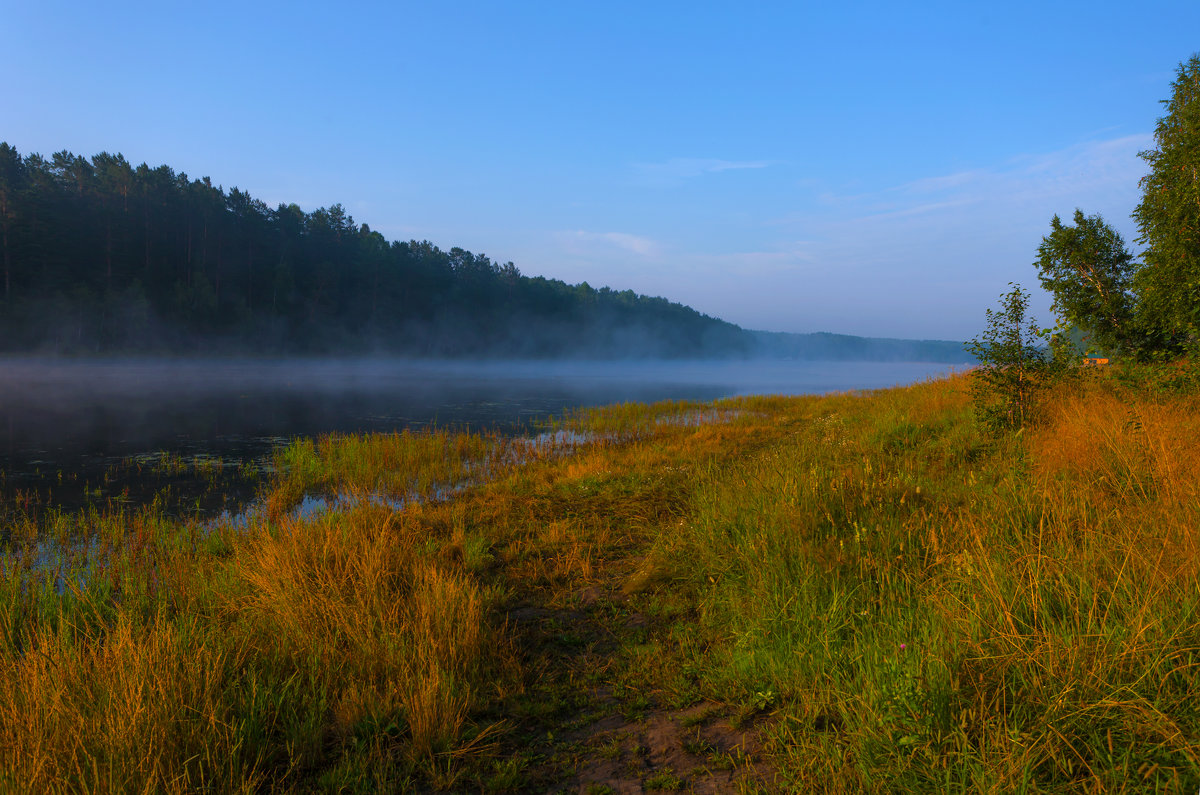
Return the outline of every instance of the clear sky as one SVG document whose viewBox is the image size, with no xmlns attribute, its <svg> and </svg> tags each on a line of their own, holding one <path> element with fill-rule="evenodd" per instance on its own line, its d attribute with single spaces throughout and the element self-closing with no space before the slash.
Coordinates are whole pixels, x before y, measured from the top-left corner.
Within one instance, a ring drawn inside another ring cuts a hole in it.
<svg viewBox="0 0 1200 795">
<path fill-rule="evenodd" d="M 111 3 L 0 0 L 0 136 L 25 154 L 122 152 L 132 163 L 164 164 L 275 204 L 293 201 L 308 210 L 337 203 L 390 239 L 425 239 L 515 262 L 522 272 L 669 297 L 749 328 L 949 339 L 974 337 L 1010 280 L 1036 288 L 1035 250 L 1054 213 L 1101 212 L 1132 243 L 1141 161 L 1177 65 L 1200 49 L 1200 2 L 723 2 L 299 2 Z M 1038 294 L 1034 312 L 1049 322 L 1048 298 Z"/>
</svg>

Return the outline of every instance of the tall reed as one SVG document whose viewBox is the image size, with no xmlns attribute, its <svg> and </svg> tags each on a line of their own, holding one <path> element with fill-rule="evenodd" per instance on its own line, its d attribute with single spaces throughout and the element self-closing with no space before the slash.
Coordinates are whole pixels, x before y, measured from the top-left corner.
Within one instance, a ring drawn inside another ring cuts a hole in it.
<svg viewBox="0 0 1200 795">
<path fill-rule="evenodd" d="M 376 504 L 366 503 L 304 520 L 287 517 L 193 535 L 197 528 L 144 517 L 122 517 L 124 528 L 84 552 L 64 550 L 64 559 L 51 567 L 15 550 L 4 557 L 0 582 L 0 744 L 5 750 L 0 780 L 17 791 L 169 792 L 360 787 L 403 788 L 410 780 L 453 780 L 453 753 L 487 727 L 470 724 L 469 715 L 509 654 L 486 618 L 491 598 L 460 564 L 444 557 L 427 523 Z"/>
</svg>

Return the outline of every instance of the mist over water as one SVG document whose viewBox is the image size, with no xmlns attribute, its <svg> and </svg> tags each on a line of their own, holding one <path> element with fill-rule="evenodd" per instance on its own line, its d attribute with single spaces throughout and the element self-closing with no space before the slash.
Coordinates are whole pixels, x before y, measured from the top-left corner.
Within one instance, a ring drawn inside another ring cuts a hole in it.
<svg viewBox="0 0 1200 795">
<path fill-rule="evenodd" d="M 95 473 L 114 461 L 163 451 L 237 461 L 262 459 L 287 439 L 333 432 L 387 432 L 433 425 L 518 432 L 567 408 L 623 402 L 674 399 L 708 400 L 745 394 L 807 394 L 905 384 L 951 371 L 946 364 L 894 362 L 728 361 L 523 361 L 302 360 L 270 361 L 123 360 L 70 362 L 59 360 L 0 359 L 0 464 L 8 491 L 58 472 Z"/>
</svg>

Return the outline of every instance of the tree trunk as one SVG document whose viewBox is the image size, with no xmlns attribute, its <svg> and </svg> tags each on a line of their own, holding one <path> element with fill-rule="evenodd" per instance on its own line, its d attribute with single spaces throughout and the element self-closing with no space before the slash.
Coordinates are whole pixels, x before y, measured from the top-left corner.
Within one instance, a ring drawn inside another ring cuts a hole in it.
<svg viewBox="0 0 1200 795">
<path fill-rule="evenodd" d="M 10 285 L 11 257 L 9 239 L 9 230 L 10 222 L 8 212 L 7 196 L 6 194 L 4 204 L 0 204 L 0 231 L 2 231 L 4 255 L 4 300 L 7 305 L 10 298 Z"/>
<path fill-rule="evenodd" d="M 220 304 L 221 270 L 222 262 L 222 235 L 218 232 L 217 242 L 216 265 L 214 278 L 215 286 L 215 298 L 218 308 Z"/>
<path fill-rule="evenodd" d="M 6 304 L 10 301 L 10 283 L 11 259 L 7 221 L 4 226 L 3 233 L 4 261 L 5 274 L 4 285 L 4 299 Z"/>
<path fill-rule="evenodd" d="M 106 269 L 106 290 L 111 291 L 112 271 L 112 236 L 111 221 L 106 223 L 106 243 L 105 247 Z"/>
<path fill-rule="evenodd" d="M 247 251 L 247 303 L 248 309 L 252 314 L 253 308 L 253 246 L 248 244 Z"/>
<path fill-rule="evenodd" d="M 190 289 L 191 285 L 192 261 L 192 224 L 190 218 L 187 225 L 187 234 L 186 243 L 187 247 L 186 254 L 186 269 L 185 278 L 186 284 Z"/>
<path fill-rule="evenodd" d="M 144 253 L 145 257 L 144 268 L 144 278 L 148 286 L 150 279 L 151 261 L 149 212 L 147 207 L 144 216 Z"/>
</svg>

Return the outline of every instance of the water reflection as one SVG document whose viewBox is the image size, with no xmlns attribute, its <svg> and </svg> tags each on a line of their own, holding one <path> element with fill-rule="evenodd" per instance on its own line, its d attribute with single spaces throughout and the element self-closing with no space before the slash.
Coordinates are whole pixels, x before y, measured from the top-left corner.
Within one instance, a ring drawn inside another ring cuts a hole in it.
<svg viewBox="0 0 1200 795">
<path fill-rule="evenodd" d="M 209 470 L 240 468 L 248 483 L 254 479 L 246 466 L 261 466 L 276 446 L 291 438 L 333 432 L 390 431 L 436 425 L 527 433 L 536 421 L 571 407 L 669 399 L 709 400 L 732 395 L 765 393 L 799 394 L 906 384 L 949 370 L 945 364 L 916 363 L 722 362 L 437 362 L 382 360 L 332 361 L 76 361 L 0 360 L 0 485 L 6 497 L 36 492 L 60 505 L 97 497 L 135 503 L 146 501 L 166 483 L 189 499 L 196 475 L 154 466 L 146 456 L 164 451 L 185 461 L 209 461 Z M 112 467 L 124 460 L 142 477 L 113 482 Z M 237 485 L 229 491 L 239 500 Z"/>
</svg>

